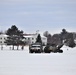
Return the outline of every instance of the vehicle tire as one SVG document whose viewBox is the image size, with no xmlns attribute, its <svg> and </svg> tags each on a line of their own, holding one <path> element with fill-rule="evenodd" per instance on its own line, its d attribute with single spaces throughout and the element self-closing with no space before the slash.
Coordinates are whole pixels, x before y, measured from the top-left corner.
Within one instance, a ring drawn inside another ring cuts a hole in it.
<svg viewBox="0 0 76 75">
<path fill-rule="evenodd" d="M 38 53 L 41 53 L 41 51 L 38 51 Z"/>
<path fill-rule="evenodd" d="M 38 53 L 38 51 L 35 51 L 35 53 Z"/>
<path fill-rule="evenodd" d="M 63 50 L 59 50 L 59 53 L 63 53 Z"/>
<path fill-rule="evenodd" d="M 45 51 L 45 53 L 50 53 L 50 51 Z"/>
<path fill-rule="evenodd" d="M 48 53 L 48 49 L 45 48 L 44 51 L 46 53 Z"/>
<path fill-rule="evenodd" d="M 33 53 L 34 52 L 30 50 L 29 53 Z"/>
<path fill-rule="evenodd" d="M 47 52 L 50 53 L 50 51 Z"/>
<path fill-rule="evenodd" d="M 57 53 L 57 51 L 54 51 L 54 53 Z"/>
</svg>

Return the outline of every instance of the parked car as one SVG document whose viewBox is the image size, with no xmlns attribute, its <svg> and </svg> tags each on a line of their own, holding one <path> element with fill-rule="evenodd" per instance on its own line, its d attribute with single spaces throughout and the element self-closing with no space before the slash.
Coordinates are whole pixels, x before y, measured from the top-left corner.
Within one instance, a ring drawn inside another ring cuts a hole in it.
<svg viewBox="0 0 76 75">
<path fill-rule="evenodd" d="M 35 43 L 30 45 L 29 46 L 29 53 L 39 53 L 43 52 L 43 47 L 41 43 Z"/>
</svg>

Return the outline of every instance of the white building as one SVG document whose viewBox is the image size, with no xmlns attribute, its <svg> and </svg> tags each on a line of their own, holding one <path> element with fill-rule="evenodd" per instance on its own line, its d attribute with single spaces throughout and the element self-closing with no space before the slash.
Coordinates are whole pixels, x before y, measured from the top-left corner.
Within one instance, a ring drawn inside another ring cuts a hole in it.
<svg viewBox="0 0 76 75">
<path fill-rule="evenodd" d="M 6 40 L 8 36 L 5 34 L 0 34 L 0 45 L 2 45 L 6 44 L 5 40 Z"/>
<path fill-rule="evenodd" d="M 27 45 L 28 43 L 28 45 L 36 42 L 36 39 L 38 35 L 37 33 L 35 34 L 24 34 L 24 37 L 26 37 L 22 40 L 26 42 Z M 0 45 L 5 45 L 7 43 L 5 42 L 8 36 L 9 35 L 4 34 L 0 34 Z M 47 43 L 47 38 L 46 37 L 41 35 L 41 39 L 43 44 L 46 45 Z"/>
<path fill-rule="evenodd" d="M 36 42 L 36 37 L 37 39 L 38 34 L 25 34 L 24 37 L 25 37 L 25 41 L 27 44 L 31 44 Z M 43 44 L 46 45 L 47 43 L 47 38 L 46 37 L 41 35 L 41 39 Z"/>
</svg>

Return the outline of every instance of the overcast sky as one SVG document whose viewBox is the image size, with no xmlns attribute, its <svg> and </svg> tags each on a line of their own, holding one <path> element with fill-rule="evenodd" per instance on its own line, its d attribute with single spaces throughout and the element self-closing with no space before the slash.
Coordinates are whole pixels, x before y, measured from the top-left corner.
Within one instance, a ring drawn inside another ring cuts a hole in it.
<svg viewBox="0 0 76 75">
<path fill-rule="evenodd" d="M 10 25 L 16 25 L 17 27 L 25 32 L 32 33 L 36 32 L 36 30 L 40 30 L 40 32 L 49 31 L 51 33 L 55 33 L 59 32 L 64 28 L 68 30 L 66 31 L 75 31 L 76 33 L 76 0 L 0 0 L 0 30 L 6 30 L 10 27 L 12 26 Z"/>
</svg>

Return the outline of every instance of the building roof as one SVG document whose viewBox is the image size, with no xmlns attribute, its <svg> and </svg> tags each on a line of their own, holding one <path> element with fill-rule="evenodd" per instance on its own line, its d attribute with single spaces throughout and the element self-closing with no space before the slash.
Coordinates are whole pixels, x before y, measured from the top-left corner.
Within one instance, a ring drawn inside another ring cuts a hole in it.
<svg viewBox="0 0 76 75">
<path fill-rule="evenodd" d="M 23 36 L 34 36 L 38 34 L 36 34 L 23 34 Z"/>
<path fill-rule="evenodd" d="M 31 35 L 27 36 L 23 36 L 26 37 L 35 37 L 33 36 L 29 36 Z"/>
<path fill-rule="evenodd" d="M 4 34 L 0 34 L 0 36 L 8 37 L 8 35 Z"/>
</svg>

